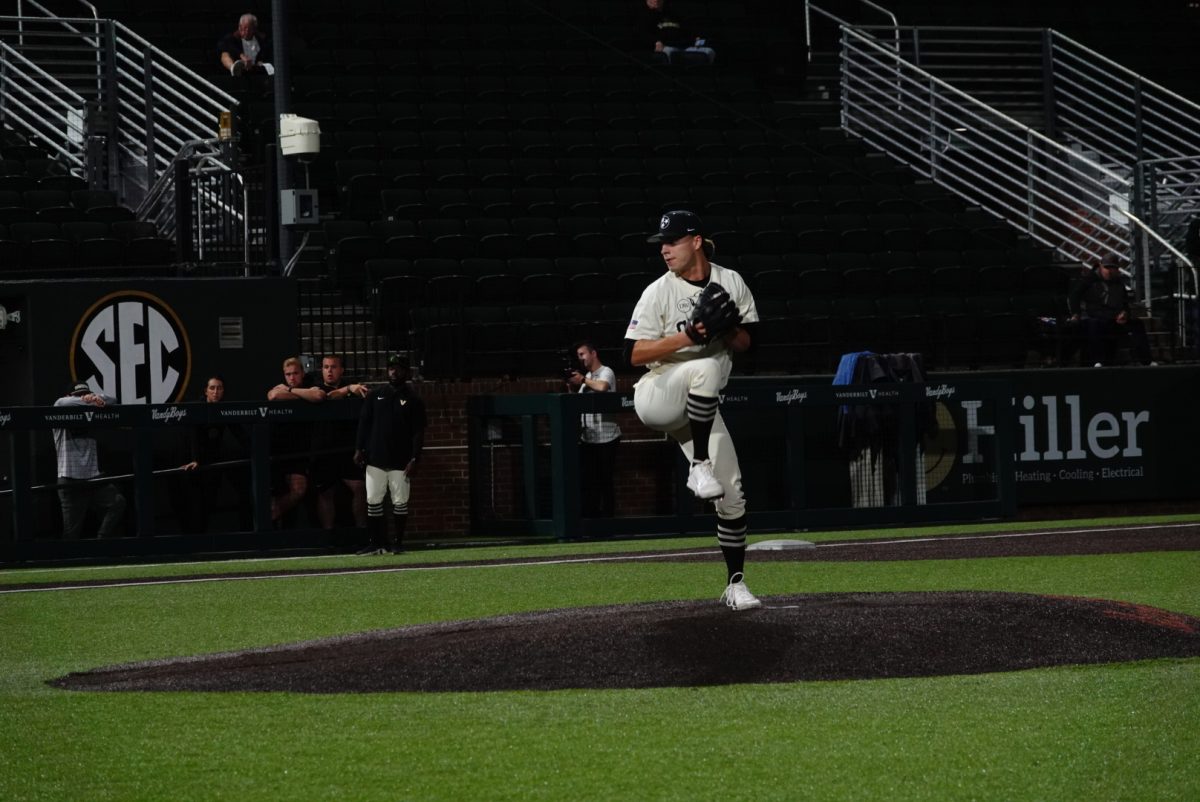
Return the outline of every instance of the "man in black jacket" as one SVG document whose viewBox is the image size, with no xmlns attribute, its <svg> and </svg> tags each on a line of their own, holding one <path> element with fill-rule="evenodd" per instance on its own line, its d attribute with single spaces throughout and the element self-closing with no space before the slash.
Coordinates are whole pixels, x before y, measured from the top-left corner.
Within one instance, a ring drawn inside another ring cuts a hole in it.
<svg viewBox="0 0 1200 802">
<path fill-rule="evenodd" d="M 1132 294 L 1121 273 L 1118 258 L 1113 254 L 1107 254 L 1071 291 L 1068 301 L 1073 321 L 1079 321 L 1082 313 L 1088 360 L 1098 367 L 1113 363 L 1118 337 L 1129 336 L 1135 358 L 1143 365 L 1153 364 L 1144 325 L 1133 313 L 1131 308 Z"/>
<path fill-rule="evenodd" d="M 425 404 L 411 390 L 408 384 L 410 365 L 406 356 L 392 355 L 388 360 L 389 384 L 371 393 L 364 402 L 360 416 L 356 442 L 355 463 L 365 466 L 368 547 L 359 554 L 400 553 L 407 521 L 410 481 L 423 446 L 426 417 Z M 394 538 L 388 531 L 383 509 L 384 495 L 390 491 L 394 516 Z"/>
</svg>

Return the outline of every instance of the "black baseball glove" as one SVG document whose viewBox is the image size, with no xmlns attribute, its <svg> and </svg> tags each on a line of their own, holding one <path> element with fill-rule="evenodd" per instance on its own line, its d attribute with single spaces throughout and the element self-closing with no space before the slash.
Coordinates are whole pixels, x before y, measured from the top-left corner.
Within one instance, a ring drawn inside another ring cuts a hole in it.
<svg viewBox="0 0 1200 802">
<path fill-rule="evenodd" d="M 711 281 L 701 292 L 685 330 L 690 339 L 697 344 L 705 344 L 731 331 L 741 320 L 741 315 L 729 294 L 721 285 Z M 698 324 L 703 324 L 705 330 L 703 335 L 696 328 Z"/>
</svg>

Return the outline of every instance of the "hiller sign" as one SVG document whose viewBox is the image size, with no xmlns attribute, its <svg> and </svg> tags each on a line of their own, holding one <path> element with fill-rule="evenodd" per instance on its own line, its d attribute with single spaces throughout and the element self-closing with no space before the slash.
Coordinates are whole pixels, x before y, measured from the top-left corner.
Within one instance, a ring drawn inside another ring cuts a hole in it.
<svg viewBox="0 0 1200 802">
<path fill-rule="evenodd" d="M 1138 432 L 1151 421 L 1150 409 L 1095 412 L 1084 423 L 1079 394 L 1064 396 L 1044 395 L 1039 398 L 1027 395 L 1020 399 L 1020 406 L 1029 413 L 1018 415 L 1018 444 L 1022 447 L 1013 457 L 1019 462 L 1128 458 L 1139 458 L 1144 455 Z M 983 456 L 979 450 L 980 436 L 994 435 L 994 426 L 979 424 L 978 414 L 982 401 L 961 401 L 966 420 L 967 450 L 963 457 L 963 463 L 983 463 Z M 1060 414 L 1068 425 L 1065 434 L 1060 425 Z"/>
<path fill-rule="evenodd" d="M 1193 480 L 1186 449 L 1177 447 L 1181 438 L 1194 429 L 1193 401 L 1200 392 L 1200 371 L 1188 367 L 1031 371 L 1007 375 L 1012 385 L 1011 405 L 1003 405 L 1013 415 L 1013 442 L 1014 476 L 1020 503 L 1065 503 L 1143 499 L 1196 498 L 1200 493 Z M 941 449 L 939 493 L 977 495 L 980 486 L 995 482 L 994 469 L 996 404 L 964 397 L 958 392 L 938 396 L 944 438 Z M 955 387 L 950 377 L 938 377 L 939 386 Z M 944 463 L 952 448 L 956 458 L 950 467 Z"/>
</svg>

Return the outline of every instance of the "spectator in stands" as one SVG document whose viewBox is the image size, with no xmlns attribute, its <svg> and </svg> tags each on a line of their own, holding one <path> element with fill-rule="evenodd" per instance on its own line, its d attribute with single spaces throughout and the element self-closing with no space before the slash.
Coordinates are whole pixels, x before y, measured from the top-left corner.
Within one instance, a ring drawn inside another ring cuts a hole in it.
<svg viewBox="0 0 1200 802">
<path fill-rule="evenodd" d="M 1070 292 L 1068 300 L 1072 321 L 1082 321 L 1085 336 L 1086 358 L 1097 367 L 1113 364 L 1118 338 L 1129 336 L 1135 358 L 1143 365 L 1153 365 L 1148 340 L 1144 326 L 1131 310 L 1132 294 L 1120 269 L 1120 262 L 1115 254 L 1107 254 L 1099 262 Z"/>
<path fill-rule="evenodd" d="M 666 0 L 645 0 L 647 11 L 647 26 L 649 30 L 649 41 L 653 42 L 654 52 L 661 54 L 669 64 L 677 59 L 677 54 L 683 52 L 694 54 L 710 63 L 715 59 L 715 51 L 708 45 L 706 37 L 692 30 L 679 14 L 666 10 Z"/>
<path fill-rule="evenodd" d="M 585 413 L 582 417 L 580 457 L 583 515 L 593 517 L 611 517 L 614 513 L 614 481 L 616 449 L 622 434 L 611 413 Z M 616 392 L 616 377 L 612 368 L 603 365 L 595 347 L 589 340 L 576 344 L 574 351 L 579 365 L 565 378 L 570 391 L 582 393 Z"/>
<path fill-rule="evenodd" d="M 355 464 L 352 457 L 352 446 L 357 428 L 356 420 L 351 419 L 346 421 L 333 421 L 316 424 L 312 428 L 313 454 L 309 476 L 317 495 L 317 515 L 323 529 L 334 529 L 337 516 L 337 499 L 340 486 L 350 490 L 352 512 L 355 524 L 360 529 L 366 527 L 366 498 L 363 468 Z M 344 364 L 341 355 L 327 355 L 321 360 L 321 388 L 327 400 L 338 400 L 353 396 L 365 398 L 370 389 L 362 383 L 348 383 L 344 378 Z"/>
<path fill-rule="evenodd" d="M 249 451 L 249 437 L 240 424 L 218 422 L 193 426 L 189 440 L 190 460 L 181 467 L 185 476 L 186 503 L 180 506 L 181 528 L 187 532 L 203 533 L 207 530 L 210 513 L 217 503 L 223 481 L 230 485 L 235 494 L 240 528 L 244 532 L 252 529 L 250 486 L 250 473 L 246 464 L 221 467 L 212 467 L 217 463 L 235 460 L 244 460 Z M 208 377 L 204 392 L 204 401 L 210 404 L 221 403 L 225 393 L 225 381 L 220 375 Z"/>
<path fill-rule="evenodd" d="M 98 509 L 102 516 L 97 535 L 102 538 L 116 535 L 122 522 L 126 501 L 115 484 L 94 482 L 100 475 L 97 441 L 85 425 L 51 430 L 57 457 L 58 493 L 61 505 L 64 539 L 76 540 L 80 538 L 87 513 L 93 507 Z M 86 382 L 73 385 L 67 395 L 55 400 L 55 407 L 103 407 L 117 403 L 115 399 L 102 393 L 95 393 Z"/>
<path fill-rule="evenodd" d="M 274 75 L 274 69 L 271 63 L 270 43 L 267 37 L 258 31 L 258 21 L 255 15 L 247 13 L 241 16 L 236 30 L 222 37 L 218 44 L 221 65 L 234 77 L 248 76 L 257 73 L 264 73 L 268 76 Z"/>
<path fill-rule="evenodd" d="M 277 491 L 273 496 L 271 514 L 272 520 L 277 522 L 294 508 L 307 492 L 310 455 L 309 423 L 278 424 L 273 427 L 271 440 L 273 486 Z M 318 403 L 325 400 L 325 393 L 322 389 L 312 386 L 305 375 L 300 360 L 295 357 L 288 357 L 283 364 L 284 381 L 276 385 L 268 392 L 267 401 L 290 401 L 301 400 L 312 403 Z"/>
</svg>

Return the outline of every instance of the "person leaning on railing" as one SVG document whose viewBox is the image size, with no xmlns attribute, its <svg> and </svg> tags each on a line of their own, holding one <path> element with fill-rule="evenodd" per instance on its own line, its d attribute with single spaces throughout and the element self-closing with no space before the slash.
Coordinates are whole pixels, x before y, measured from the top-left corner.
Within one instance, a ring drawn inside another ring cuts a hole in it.
<svg viewBox="0 0 1200 802">
<path fill-rule="evenodd" d="M 52 433 L 57 459 L 58 493 L 61 505 L 64 539 L 79 540 L 88 510 L 94 506 L 103 514 L 97 535 L 102 538 L 116 535 L 123 520 L 126 501 L 114 483 L 101 484 L 94 481 L 100 474 L 97 442 L 88 427 L 54 428 Z M 116 399 L 102 393 L 95 393 L 87 383 L 81 382 L 73 385 L 67 394 L 55 401 L 54 407 L 103 407 L 116 404 Z"/>
<path fill-rule="evenodd" d="M 252 524 L 251 512 L 250 471 L 244 459 L 250 450 L 250 436 L 240 424 L 218 422 L 197 425 L 188 432 L 187 446 L 190 460 L 181 466 L 181 481 L 172 483 L 172 501 L 176 507 L 181 530 L 191 533 L 207 532 L 210 514 L 217 501 L 223 480 L 228 482 L 235 494 L 240 528 L 248 531 Z M 217 405 L 224 400 L 225 380 L 217 374 L 208 378 L 205 384 L 204 402 Z M 214 464 L 234 461 L 238 464 L 214 468 Z"/>
<path fill-rule="evenodd" d="M 308 489 L 309 483 L 308 473 L 311 454 L 310 426 L 305 423 L 286 423 L 277 425 L 272 433 L 272 475 L 273 495 L 271 515 L 273 521 L 278 521 L 301 501 Z M 283 363 L 284 381 L 271 388 L 266 396 L 268 401 L 302 401 L 317 403 L 324 401 L 327 396 L 323 390 L 314 386 L 305 374 L 300 359 L 290 356 Z"/>
</svg>

